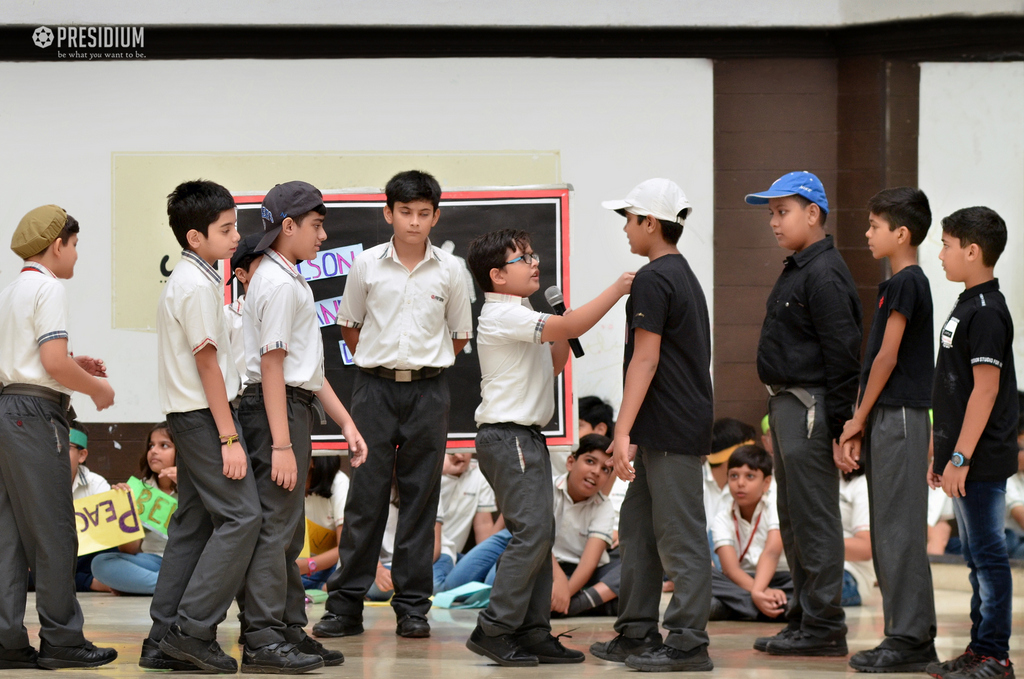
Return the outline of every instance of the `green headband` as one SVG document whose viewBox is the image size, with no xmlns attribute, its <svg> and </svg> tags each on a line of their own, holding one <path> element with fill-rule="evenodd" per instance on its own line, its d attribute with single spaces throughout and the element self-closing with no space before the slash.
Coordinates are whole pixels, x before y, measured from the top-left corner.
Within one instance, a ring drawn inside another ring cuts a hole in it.
<svg viewBox="0 0 1024 679">
<path fill-rule="evenodd" d="M 762 434 L 766 434 L 770 429 L 769 422 L 769 416 L 765 415 L 761 422 Z"/>
<path fill-rule="evenodd" d="M 81 449 L 87 449 L 88 438 L 85 433 L 75 428 L 71 428 L 69 434 L 69 442 Z"/>
</svg>

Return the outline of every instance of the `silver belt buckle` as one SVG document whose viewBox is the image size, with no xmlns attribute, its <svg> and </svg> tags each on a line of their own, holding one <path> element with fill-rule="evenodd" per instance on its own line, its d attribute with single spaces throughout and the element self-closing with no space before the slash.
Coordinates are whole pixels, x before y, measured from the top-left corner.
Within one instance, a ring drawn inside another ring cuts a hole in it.
<svg viewBox="0 0 1024 679">
<path fill-rule="evenodd" d="M 412 370 L 395 370 L 394 373 L 396 382 L 412 382 Z"/>
</svg>

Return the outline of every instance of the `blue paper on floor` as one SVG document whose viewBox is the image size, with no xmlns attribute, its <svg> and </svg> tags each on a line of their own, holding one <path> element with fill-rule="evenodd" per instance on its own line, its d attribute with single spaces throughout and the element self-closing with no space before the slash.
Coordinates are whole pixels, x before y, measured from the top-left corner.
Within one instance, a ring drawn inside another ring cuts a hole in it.
<svg viewBox="0 0 1024 679">
<path fill-rule="evenodd" d="M 453 609 L 466 609 L 483 608 L 488 605 L 491 586 L 478 582 L 471 582 L 454 589 L 433 595 L 433 607 Z"/>
</svg>

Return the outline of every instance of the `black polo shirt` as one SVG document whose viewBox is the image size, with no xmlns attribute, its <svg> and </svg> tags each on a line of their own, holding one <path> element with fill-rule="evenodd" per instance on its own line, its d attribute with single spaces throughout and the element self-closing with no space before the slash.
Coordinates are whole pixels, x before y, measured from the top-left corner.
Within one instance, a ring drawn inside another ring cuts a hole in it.
<svg viewBox="0 0 1024 679">
<path fill-rule="evenodd" d="M 824 387 L 826 415 L 831 437 L 838 440 L 845 423 L 852 416 L 860 371 L 859 357 L 862 334 L 862 309 L 853 278 L 830 235 L 785 259 L 783 270 L 769 297 L 757 351 L 758 378 L 766 385 Z"/>
<path fill-rule="evenodd" d="M 881 348 L 889 317 L 894 310 L 906 317 L 907 321 L 898 351 L 896 365 L 876 402 L 881 405 L 926 408 L 931 407 L 931 392 L 934 375 L 933 310 L 929 282 L 919 265 L 913 265 L 904 268 L 879 285 L 877 308 L 869 335 L 860 382 L 860 392 L 863 397 L 873 362 Z"/>
<path fill-rule="evenodd" d="M 711 338 L 708 309 L 703 290 L 683 255 L 665 255 L 652 261 L 636 273 L 626 305 L 627 331 L 624 360 L 624 376 L 633 356 L 635 330 L 639 328 L 661 336 L 659 364 L 630 433 L 631 443 L 653 450 L 692 455 L 707 455 L 711 453 L 712 428 L 714 415 L 712 382 L 710 372 Z"/>
<path fill-rule="evenodd" d="M 934 456 L 933 470 L 941 474 L 954 451 L 960 434 L 969 399 L 974 387 L 973 366 L 980 364 L 990 364 L 1000 368 L 999 389 L 990 417 L 972 455 L 968 481 L 1000 481 L 1017 472 L 1017 446 L 1018 398 L 1013 352 L 1013 322 L 996 278 L 963 291 L 941 330 L 932 397 L 934 416 L 933 430 Z"/>
</svg>

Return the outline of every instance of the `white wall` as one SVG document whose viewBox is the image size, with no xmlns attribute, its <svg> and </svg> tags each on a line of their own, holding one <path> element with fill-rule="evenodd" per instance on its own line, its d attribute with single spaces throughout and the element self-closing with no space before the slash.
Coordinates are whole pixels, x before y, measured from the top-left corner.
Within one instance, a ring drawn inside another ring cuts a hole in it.
<svg viewBox="0 0 1024 679">
<path fill-rule="evenodd" d="M 1015 360 L 1018 384 L 1024 388 L 1024 63 L 925 63 L 921 65 L 919 158 L 919 183 L 929 197 L 934 223 L 919 251 L 922 266 L 930 279 L 935 311 L 936 336 L 963 287 L 946 280 L 937 257 L 941 238 L 941 219 L 959 208 L 984 205 L 996 210 L 1007 224 L 1009 242 L 995 269 L 1015 323 Z"/>
<path fill-rule="evenodd" d="M 119 399 L 113 409 L 97 414 L 86 398 L 75 399 L 83 421 L 153 421 L 160 416 L 156 398 L 155 335 L 111 328 L 111 153 L 120 152 L 366 151 L 371 152 L 554 150 L 561 154 L 561 180 L 575 185 L 572 300 L 577 304 L 593 297 L 625 269 L 644 264 L 628 252 L 619 217 L 598 207 L 601 200 L 624 196 L 636 183 L 653 176 L 672 177 L 683 187 L 695 208 L 682 243 L 712 303 L 712 65 L 706 60 L 466 60 L 215 61 L 100 63 L 0 63 L 0 242 L 6 246 L 19 219 L 27 210 L 44 203 L 61 203 L 84 225 L 76 277 L 67 285 L 72 307 L 71 333 L 76 352 L 105 357 Z M 620 396 L 623 324 L 621 306 L 583 340 L 589 355 L 577 364 L 577 394 L 597 393 L 618 403 Z M 10 283 L 21 263 L 5 246 L 0 253 L 0 286 Z"/>
</svg>

